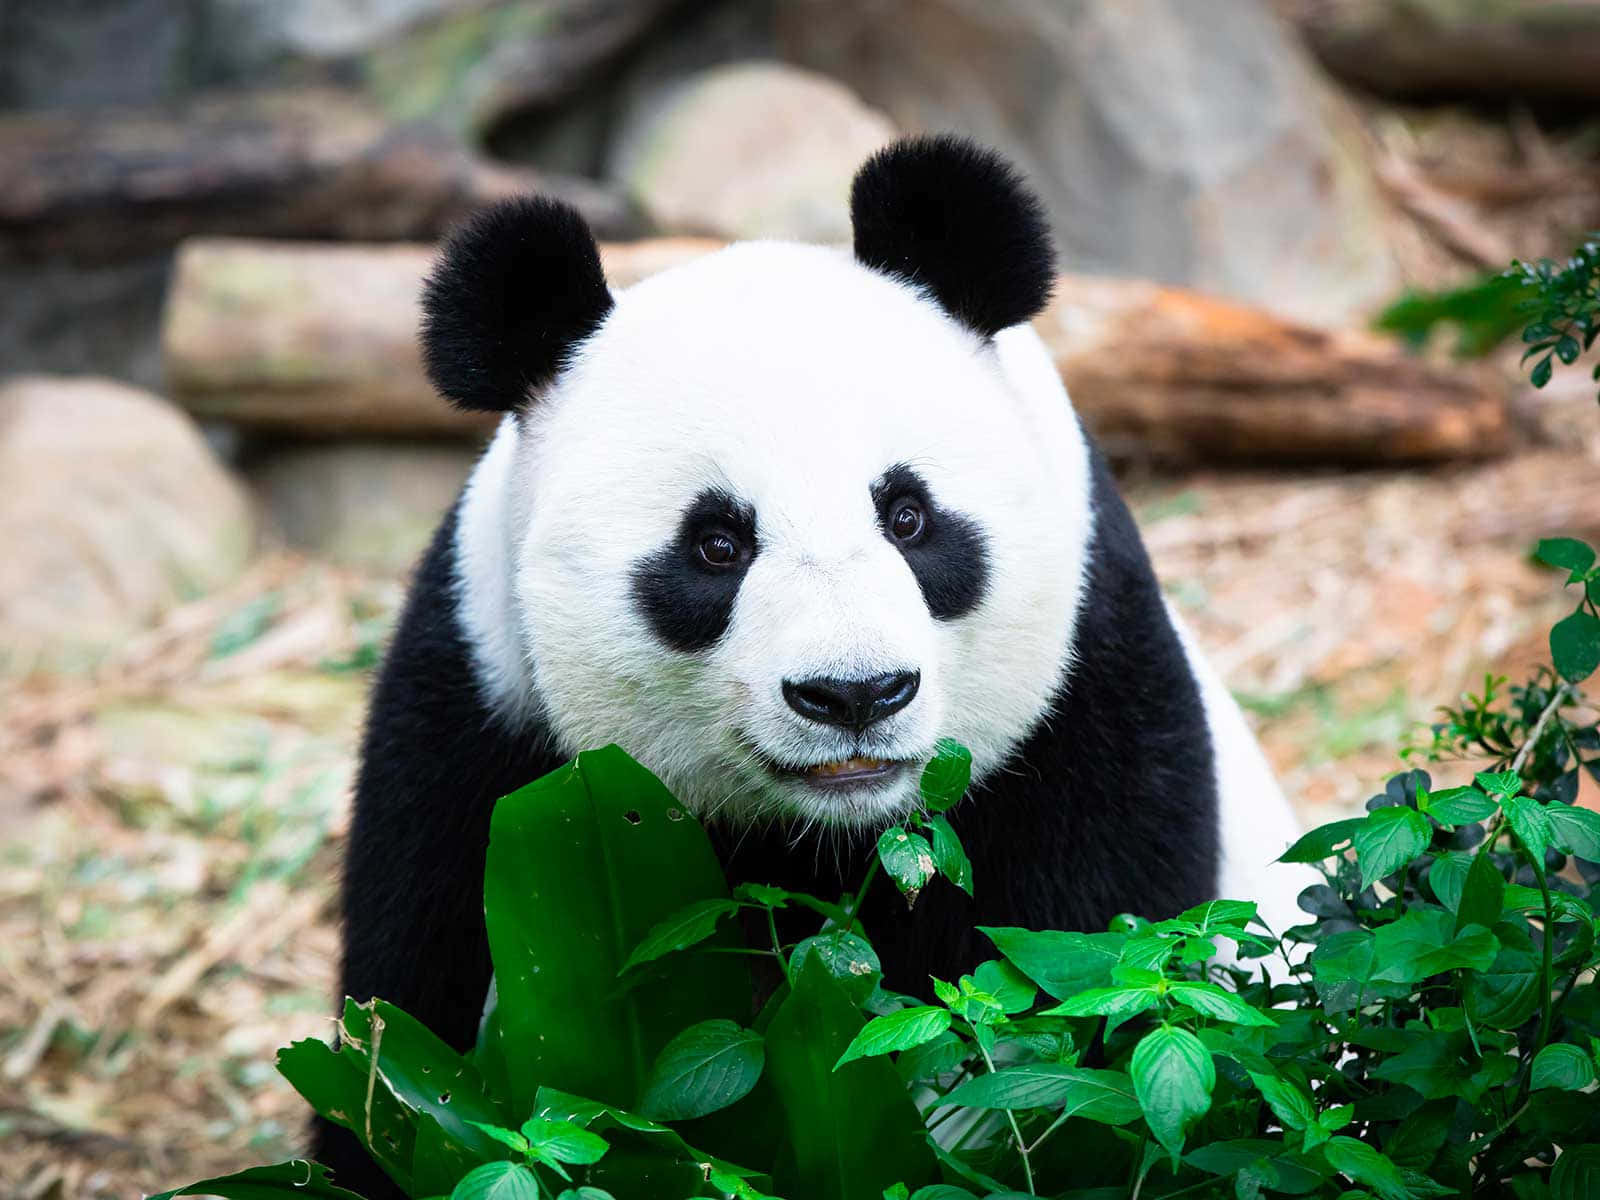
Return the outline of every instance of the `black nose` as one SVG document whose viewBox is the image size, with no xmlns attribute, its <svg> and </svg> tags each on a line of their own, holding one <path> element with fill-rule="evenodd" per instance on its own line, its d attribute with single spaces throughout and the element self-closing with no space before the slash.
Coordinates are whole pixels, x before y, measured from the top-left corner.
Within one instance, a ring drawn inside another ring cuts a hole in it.
<svg viewBox="0 0 1600 1200">
<path fill-rule="evenodd" d="M 847 680 L 823 677 L 784 682 L 782 688 L 786 700 L 792 709 L 811 720 L 849 728 L 859 734 L 872 724 L 902 710 L 913 700 L 920 686 L 920 671 L 891 673 L 861 680 Z"/>
</svg>

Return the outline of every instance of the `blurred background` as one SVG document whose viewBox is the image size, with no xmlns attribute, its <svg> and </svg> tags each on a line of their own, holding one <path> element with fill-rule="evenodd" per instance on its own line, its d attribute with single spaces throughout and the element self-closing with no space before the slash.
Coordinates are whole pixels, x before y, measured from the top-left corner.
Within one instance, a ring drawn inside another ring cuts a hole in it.
<svg viewBox="0 0 1600 1200">
<path fill-rule="evenodd" d="M 1517 676 L 1545 657 L 1544 630 L 1571 605 L 1527 553 L 1540 535 L 1600 536 L 1600 420 L 1587 370 L 1563 370 L 1539 393 L 1521 383 L 1503 316 L 1470 362 L 1412 306 L 1414 353 L 1372 319 L 1405 295 L 1458 288 L 1521 257 L 1562 254 L 1600 221 L 1600 1 L 1552 0 L 0 0 L 0 1194 L 25 1198 L 123 1196 L 290 1154 L 306 1109 L 271 1069 L 277 1045 L 327 1033 L 336 950 L 332 901 L 363 699 L 414 558 L 483 444 L 484 424 L 450 413 L 425 385 L 414 345 L 417 285 L 439 232 L 481 202 L 532 188 L 567 197 L 590 218 L 619 286 L 736 237 L 848 241 L 847 181 L 864 156 L 900 132 L 959 129 L 1011 155 L 1044 195 L 1068 273 L 1039 325 L 1086 420 L 1113 452 L 1166 584 L 1244 703 L 1307 822 L 1332 819 L 1380 788 L 1409 729 L 1489 671 Z"/>
</svg>

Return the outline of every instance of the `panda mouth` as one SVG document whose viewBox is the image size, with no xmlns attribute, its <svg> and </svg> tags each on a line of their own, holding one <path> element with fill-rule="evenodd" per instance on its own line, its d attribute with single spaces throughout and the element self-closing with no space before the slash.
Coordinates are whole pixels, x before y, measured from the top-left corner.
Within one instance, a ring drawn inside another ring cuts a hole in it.
<svg viewBox="0 0 1600 1200">
<path fill-rule="evenodd" d="M 898 774 L 905 766 L 904 762 L 861 756 L 813 764 L 802 768 L 779 767 L 783 773 L 800 779 L 812 786 L 827 789 L 843 789 L 882 782 Z"/>
</svg>

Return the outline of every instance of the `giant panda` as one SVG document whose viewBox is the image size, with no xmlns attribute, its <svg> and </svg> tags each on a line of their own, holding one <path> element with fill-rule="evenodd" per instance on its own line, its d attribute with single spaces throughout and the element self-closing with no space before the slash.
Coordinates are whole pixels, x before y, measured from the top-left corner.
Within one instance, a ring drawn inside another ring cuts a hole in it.
<svg viewBox="0 0 1600 1200">
<path fill-rule="evenodd" d="M 866 161 L 851 187 L 852 250 L 773 242 L 737 244 L 612 293 L 589 229 L 574 210 L 550 199 L 518 199 L 487 209 L 448 239 L 424 290 L 423 355 L 433 384 L 459 408 L 504 414 L 492 441 L 423 557 L 372 697 L 343 877 L 344 994 L 393 1000 L 460 1048 L 472 1043 L 490 976 L 480 888 L 493 801 L 589 747 L 618 742 L 710 824 L 730 880 L 774 883 L 827 895 L 858 883 L 878 830 L 916 803 L 919 770 L 943 736 L 971 748 L 974 787 L 951 815 L 972 858 L 976 898 L 937 882 L 910 908 L 886 883 L 868 895 L 864 915 L 891 986 L 920 992 L 987 957 L 976 924 L 1097 930 L 1124 910 L 1161 918 L 1218 894 L 1257 900 L 1278 929 L 1295 921 L 1294 882 L 1262 870 L 1294 836 L 1293 818 L 1239 710 L 1171 613 L 1105 460 L 1082 430 L 1045 348 L 1028 325 L 1050 294 L 1055 265 L 1041 206 L 1012 168 L 987 150 L 949 136 L 898 141 Z M 347 1135 L 323 1125 L 316 1154 L 349 1186 L 385 1189 Z"/>
</svg>

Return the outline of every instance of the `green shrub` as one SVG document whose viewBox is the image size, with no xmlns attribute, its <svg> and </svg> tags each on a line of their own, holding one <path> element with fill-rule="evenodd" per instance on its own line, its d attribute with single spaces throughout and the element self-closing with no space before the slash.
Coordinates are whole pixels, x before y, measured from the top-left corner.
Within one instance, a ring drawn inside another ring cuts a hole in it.
<svg viewBox="0 0 1600 1200">
<path fill-rule="evenodd" d="M 1306 925 L 1268 931 L 1248 901 L 1218 900 L 1157 923 L 1125 916 L 1101 933 L 985 928 L 996 955 L 957 980 L 930 980 L 933 1003 L 884 989 L 869 936 L 855 918 L 860 894 L 819 898 L 756 885 L 728 892 L 705 834 L 655 779 L 615 747 L 592 752 L 501 801 L 494 814 L 484 890 L 498 995 L 473 1051 L 460 1055 L 389 1003 L 346 1004 L 338 1051 L 311 1039 L 283 1050 L 278 1067 L 321 1113 L 351 1128 L 409 1195 L 504 1200 L 674 1200 L 679 1197 L 952 1200 L 974 1197 L 1420 1197 L 1467 1195 L 1569 1200 L 1600 1195 L 1600 990 L 1595 987 L 1600 815 L 1574 806 L 1580 770 L 1600 780 L 1600 731 L 1575 686 L 1600 665 L 1600 567 L 1586 544 L 1557 538 L 1537 550 L 1576 590 L 1576 610 L 1551 630 L 1553 666 L 1518 688 L 1496 679 L 1443 715 L 1419 757 L 1476 760 L 1472 784 L 1439 789 L 1417 768 L 1393 779 L 1361 815 L 1309 832 L 1282 857 L 1320 865 L 1325 881 L 1303 892 Z M 928 886 L 981 887 L 944 813 L 965 794 L 970 761 L 963 748 L 945 743 L 923 776 L 924 808 L 881 836 L 875 863 L 911 901 Z M 194 1185 L 188 1193 L 349 1198 L 310 1163 L 288 1163 Z M 783 943 L 771 914 L 794 906 L 816 915 L 816 935 Z M 750 966 L 765 959 L 778 989 L 756 1012 Z M 738 916 L 770 934 L 763 946 L 744 946 Z"/>
</svg>

